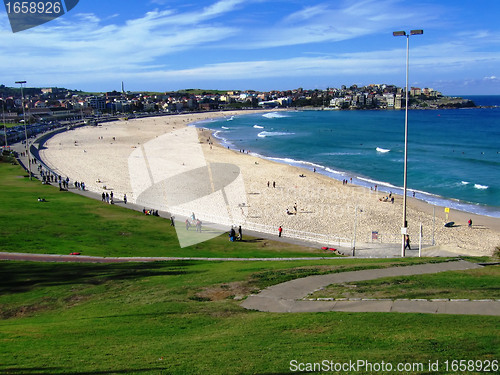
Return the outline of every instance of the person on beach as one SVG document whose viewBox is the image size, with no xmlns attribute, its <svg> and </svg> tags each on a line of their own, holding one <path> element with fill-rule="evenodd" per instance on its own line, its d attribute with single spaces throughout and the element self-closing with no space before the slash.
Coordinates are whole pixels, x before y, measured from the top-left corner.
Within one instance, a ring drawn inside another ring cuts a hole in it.
<svg viewBox="0 0 500 375">
<path fill-rule="evenodd" d="M 472 226 L 472 221 L 470 218 L 468 221 L 468 227 L 471 228 Z"/>
<path fill-rule="evenodd" d="M 276 184 L 274 180 L 273 182 L 273 188 L 277 187 L 276 186 Z"/>
<path fill-rule="evenodd" d="M 279 226 L 278 231 L 279 237 L 283 236 L 282 235 L 282 232 L 283 230 L 281 226 Z"/>
<path fill-rule="evenodd" d="M 409 235 L 406 235 L 405 248 L 404 246 L 405 251 L 408 247 L 408 250 L 411 250 L 410 243 L 410 239 Z"/>
</svg>

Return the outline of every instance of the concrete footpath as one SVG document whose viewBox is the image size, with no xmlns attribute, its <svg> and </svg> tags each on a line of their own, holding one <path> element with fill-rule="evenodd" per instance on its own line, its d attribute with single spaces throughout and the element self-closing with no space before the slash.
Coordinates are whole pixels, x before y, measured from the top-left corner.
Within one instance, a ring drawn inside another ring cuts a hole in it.
<svg viewBox="0 0 500 375">
<path fill-rule="evenodd" d="M 324 275 L 305 277 L 269 287 L 255 295 L 251 295 L 240 305 L 245 308 L 259 311 L 284 313 L 340 311 L 349 312 L 400 312 L 423 313 L 459 314 L 476 315 L 500 315 L 500 300 L 493 300 L 470 301 L 466 300 L 430 300 L 420 299 L 416 300 L 364 299 L 320 300 L 309 300 L 306 296 L 331 284 L 370 280 L 385 277 L 390 277 L 429 274 L 448 271 L 455 271 L 482 268 L 480 265 L 464 261 L 451 261 L 442 263 L 432 263 L 420 265 L 356 271 Z"/>
</svg>

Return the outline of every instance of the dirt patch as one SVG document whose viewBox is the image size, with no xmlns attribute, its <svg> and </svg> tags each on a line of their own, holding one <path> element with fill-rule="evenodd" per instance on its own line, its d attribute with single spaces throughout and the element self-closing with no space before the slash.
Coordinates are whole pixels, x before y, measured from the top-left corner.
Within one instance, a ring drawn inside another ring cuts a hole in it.
<svg viewBox="0 0 500 375">
<path fill-rule="evenodd" d="M 232 283 L 226 283 L 212 286 L 205 288 L 200 292 L 196 293 L 196 297 L 202 300 L 218 301 L 230 298 L 235 299 L 240 299 L 249 294 L 256 292 L 255 287 L 251 286 L 246 282 L 234 282 Z"/>
</svg>

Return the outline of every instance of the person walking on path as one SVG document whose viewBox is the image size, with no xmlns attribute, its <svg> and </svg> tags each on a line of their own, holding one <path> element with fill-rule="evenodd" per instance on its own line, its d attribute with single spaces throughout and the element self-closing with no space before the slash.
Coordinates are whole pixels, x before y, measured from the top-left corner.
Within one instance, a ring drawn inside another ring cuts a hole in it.
<svg viewBox="0 0 500 375">
<path fill-rule="evenodd" d="M 242 241 L 242 231 L 241 224 L 238 229 L 238 237 L 239 241 Z"/>
<path fill-rule="evenodd" d="M 170 219 L 171 221 L 171 225 L 170 223 L 171 226 L 175 227 L 175 217 L 173 216 L 172 215 Z"/>
<path fill-rule="evenodd" d="M 279 237 L 283 236 L 282 235 L 282 230 L 283 230 L 281 226 L 279 226 L 278 231 Z"/>
<path fill-rule="evenodd" d="M 124 195 L 124 199 L 123 197 L 124 203 L 125 204 L 127 204 L 127 197 L 125 193 Z"/>
<path fill-rule="evenodd" d="M 410 239 L 409 235 L 406 235 L 406 239 L 405 248 L 404 247 L 405 251 L 408 247 L 408 250 L 411 250 L 410 243 Z"/>
</svg>

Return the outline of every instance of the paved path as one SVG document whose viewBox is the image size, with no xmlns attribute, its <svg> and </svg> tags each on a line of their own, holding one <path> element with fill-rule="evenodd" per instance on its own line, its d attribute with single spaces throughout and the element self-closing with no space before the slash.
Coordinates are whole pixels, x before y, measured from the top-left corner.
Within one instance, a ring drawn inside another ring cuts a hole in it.
<svg viewBox="0 0 500 375">
<path fill-rule="evenodd" d="M 398 312 L 490 315 L 500 316 L 500 300 L 477 301 L 455 300 L 372 300 L 366 299 L 325 301 L 303 300 L 311 293 L 332 284 L 369 280 L 385 277 L 415 275 L 427 274 L 441 272 L 482 268 L 480 265 L 464 261 L 453 261 L 451 262 L 437 263 L 409 266 L 357 271 L 315 276 L 297 279 L 267 288 L 258 294 L 250 296 L 240 305 L 247 309 L 269 312 L 319 312 L 334 311 L 357 312 Z"/>
<path fill-rule="evenodd" d="M 197 257 L 102 257 L 96 256 L 74 255 L 46 254 L 22 253 L 16 253 L 0 252 L 0 260 L 25 261 L 52 262 L 70 262 L 93 263 L 115 263 L 138 262 L 173 261 L 178 261 L 182 260 L 191 261 L 272 261 L 317 260 L 324 260 L 341 261 L 350 258 L 344 257 L 306 257 L 284 258 L 229 258 Z"/>
</svg>

